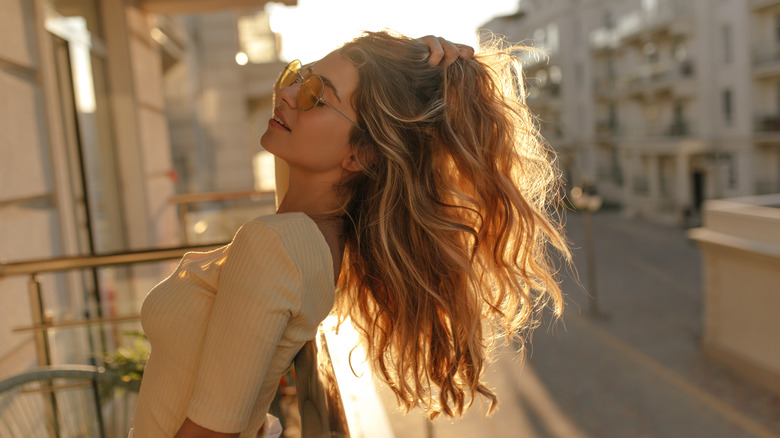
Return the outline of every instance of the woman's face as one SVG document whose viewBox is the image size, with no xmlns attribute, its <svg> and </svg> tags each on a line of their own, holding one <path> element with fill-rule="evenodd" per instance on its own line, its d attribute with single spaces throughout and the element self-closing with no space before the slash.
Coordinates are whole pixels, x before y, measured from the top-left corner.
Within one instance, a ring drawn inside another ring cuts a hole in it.
<svg viewBox="0 0 780 438">
<path fill-rule="evenodd" d="M 320 61 L 302 69 L 301 74 L 305 77 L 312 73 L 321 76 L 325 84 L 323 99 L 345 114 L 342 115 L 322 102 L 308 111 L 301 111 L 297 104 L 297 97 L 300 87 L 300 82 L 281 89 L 276 92 L 274 115 L 269 121 L 267 129 L 261 138 L 261 143 L 265 149 L 287 162 L 290 168 L 317 174 L 338 172 L 339 176 L 351 157 L 349 134 L 353 126 L 344 116 L 356 121 L 356 114 L 352 106 L 352 96 L 358 85 L 358 72 L 352 63 L 334 51 Z"/>
</svg>

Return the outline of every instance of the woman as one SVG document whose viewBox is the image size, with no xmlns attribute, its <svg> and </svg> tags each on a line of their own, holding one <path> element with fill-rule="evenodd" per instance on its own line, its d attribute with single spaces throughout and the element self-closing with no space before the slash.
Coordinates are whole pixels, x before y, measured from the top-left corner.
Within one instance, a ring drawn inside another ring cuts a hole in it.
<svg viewBox="0 0 780 438">
<path fill-rule="evenodd" d="M 517 98 L 521 88 L 509 53 L 461 57 L 445 68 L 428 59 L 432 40 L 414 40 L 385 33 L 368 33 L 309 66 L 291 63 L 278 80 L 274 114 L 260 143 L 289 166 L 289 187 L 276 215 L 256 219 L 242 226 L 230 245 L 210 253 L 186 255 L 175 272 L 152 291 L 143 306 L 142 321 L 154 349 L 143 379 L 135 425 L 136 437 L 170 436 L 255 437 L 261 430 L 278 381 L 303 343 L 314 337 L 318 325 L 332 309 L 351 320 L 361 334 L 376 372 L 391 386 L 403 408 L 421 407 L 430 415 L 461 415 L 478 394 L 487 398 L 493 411 L 497 397 L 480 380 L 492 335 L 516 336 L 533 325 L 534 313 L 551 297 L 557 313 L 562 301 L 544 250 L 551 244 L 568 255 L 557 225 L 546 213 L 558 181 L 547 152 L 539 140 L 528 111 Z"/>
</svg>

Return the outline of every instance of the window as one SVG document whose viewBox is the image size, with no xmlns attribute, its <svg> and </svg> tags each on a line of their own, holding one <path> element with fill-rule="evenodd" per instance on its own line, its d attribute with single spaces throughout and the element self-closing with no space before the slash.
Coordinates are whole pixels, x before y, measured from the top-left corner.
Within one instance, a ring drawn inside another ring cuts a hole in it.
<svg viewBox="0 0 780 438">
<path fill-rule="evenodd" d="M 732 42 L 731 27 L 728 23 L 722 26 L 723 48 L 723 59 L 724 63 L 730 63 L 732 59 Z"/>
<path fill-rule="evenodd" d="M 670 156 L 658 156 L 658 174 L 659 192 L 662 198 L 671 198 L 673 193 L 673 188 L 675 185 L 675 158 Z"/>
<path fill-rule="evenodd" d="M 617 75 L 616 74 L 615 61 L 613 57 L 609 57 L 606 61 L 607 79 L 612 80 L 616 79 Z"/>
<path fill-rule="evenodd" d="M 562 79 L 562 71 L 560 66 L 556 65 L 551 65 L 549 68 L 549 79 L 552 84 L 554 84 L 558 85 L 561 83 Z"/>
<path fill-rule="evenodd" d="M 542 49 L 546 49 L 546 33 L 544 28 L 537 28 L 533 33 L 533 43 L 534 47 L 540 48 Z"/>
<path fill-rule="evenodd" d="M 608 109 L 608 119 L 609 127 L 613 133 L 617 130 L 618 124 L 618 113 L 616 105 L 610 102 Z"/>
<path fill-rule="evenodd" d="M 582 87 L 584 80 L 584 75 L 582 62 L 578 61 L 575 64 L 575 79 L 578 86 L 578 87 Z"/>
<path fill-rule="evenodd" d="M 684 110 L 684 106 L 682 102 L 676 101 L 673 106 L 673 117 L 671 126 L 670 126 L 668 134 L 672 136 L 680 136 L 688 134 L 688 129 L 687 125 L 685 121 Z"/>
<path fill-rule="evenodd" d="M 546 35 L 547 39 L 546 49 L 552 53 L 557 53 L 559 49 L 560 45 L 559 36 L 559 29 L 556 23 L 550 23 L 547 27 Z M 578 33 L 574 34 L 580 37 Z M 578 21 L 574 22 L 578 24 Z"/>
<path fill-rule="evenodd" d="M 775 119 L 779 114 L 780 116 L 780 82 L 778 82 L 776 86 L 776 107 L 774 113 Z"/>
<path fill-rule="evenodd" d="M 243 16 L 238 19 L 238 29 L 240 46 L 242 51 L 246 54 L 248 62 L 255 64 L 273 62 L 278 60 L 278 50 L 276 36 L 270 29 L 270 19 L 268 14 L 262 11 L 253 15 Z"/>
<path fill-rule="evenodd" d="M 672 51 L 672 55 L 675 60 L 680 63 L 684 63 L 684 62 L 688 61 L 688 52 L 685 41 L 681 38 L 677 38 L 674 42 Z"/>
<path fill-rule="evenodd" d="M 632 158 L 634 171 L 632 185 L 634 194 L 639 195 L 648 195 L 650 191 L 649 177 L 650 173 L 650 161 L 654 158 L 646 156 L 636 156 Z"/>
<path fill-rule="evenodd" d="M 656 11 L 658 7 L 658 0 L 642 0 L 642 9 L 645 11 L 649 12 Z"/>
<path fill-rule="evenodd" d="M 658 50 L 655 44 L 651 42 L 647 42 L 643 47 L 643 53 L 648 63 L 651 64 L 657 63 L 659 61 L 659 57 Z"/>
<path fill-rule="evenodd" d="M 775 42 L 780 43 L 780 15 L 776 15 L 775 18 Z"/>
<path fill-rule="evenodd" d="M 726 158 L 728 170 L 727 174 L 728 178 L 728 188 L 733 190 L 737 188 L 737 168 L 735 160 L 733 154 L 727 154 Z"/>
<path fill-rule="evenodd" d="M 684 118 L 683 114 L 684 112 L 684 108 L 682 102 L 678 101 L 674 102 L 673 110 L 674 120 L 677 121 L 682 121 Z"/>
<path fill-rule="evenodd" d="M 728 124 L 732 124 L 733 114 L 733 99 L 731 90 L 724 90 L 722 96 L 722 103 L 723 115 L 724 121 Z"/>
</svg>

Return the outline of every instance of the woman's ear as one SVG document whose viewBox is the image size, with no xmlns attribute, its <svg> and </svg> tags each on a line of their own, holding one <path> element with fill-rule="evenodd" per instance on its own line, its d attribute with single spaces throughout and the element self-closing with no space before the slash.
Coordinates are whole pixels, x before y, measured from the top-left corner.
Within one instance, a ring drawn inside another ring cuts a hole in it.
<svg viewBox="0 0 780 438">
<path fill-rule="evenodd" d="M 351 153 L 345 157 L 342 163 L 342 168 L 350 172 L 359 172 L 363 170 L 363 166 L 360 163 L 360 161 L 355 153 Z"/>
<path fill-rule="evenodd" d="M 357 145 L 353 144 L 348 155 L 344 159 L 342 163 L 342 168 L 350 172 L 366 172 L 373 162 L 374 154 L 374 150 L 371 144 L 363 143 Z"/>
</svg>

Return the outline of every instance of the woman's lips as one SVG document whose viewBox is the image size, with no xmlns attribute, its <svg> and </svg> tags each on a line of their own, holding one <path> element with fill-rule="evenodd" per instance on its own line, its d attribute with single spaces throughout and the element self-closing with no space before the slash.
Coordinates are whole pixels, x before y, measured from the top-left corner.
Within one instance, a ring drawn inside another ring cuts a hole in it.
<svg viewBox="0 0 780 438">
<path fill-rule="evenodd" d="M 283 128 L 289 132 L 291 131 L 287 125 L 285 120 L 280 110 L 276 109 L 270 121 L 268 122 L 277 127 Z"/>
<path fill-rule="evenodd" d="M 269 125 L 277 129 L 282 129 L 290 133 L 290 129 L 286 127 L 286 126 L 276 119 L 275 118 L 271 118 L 270 120 L 269 118 Z"/>
</svg>

